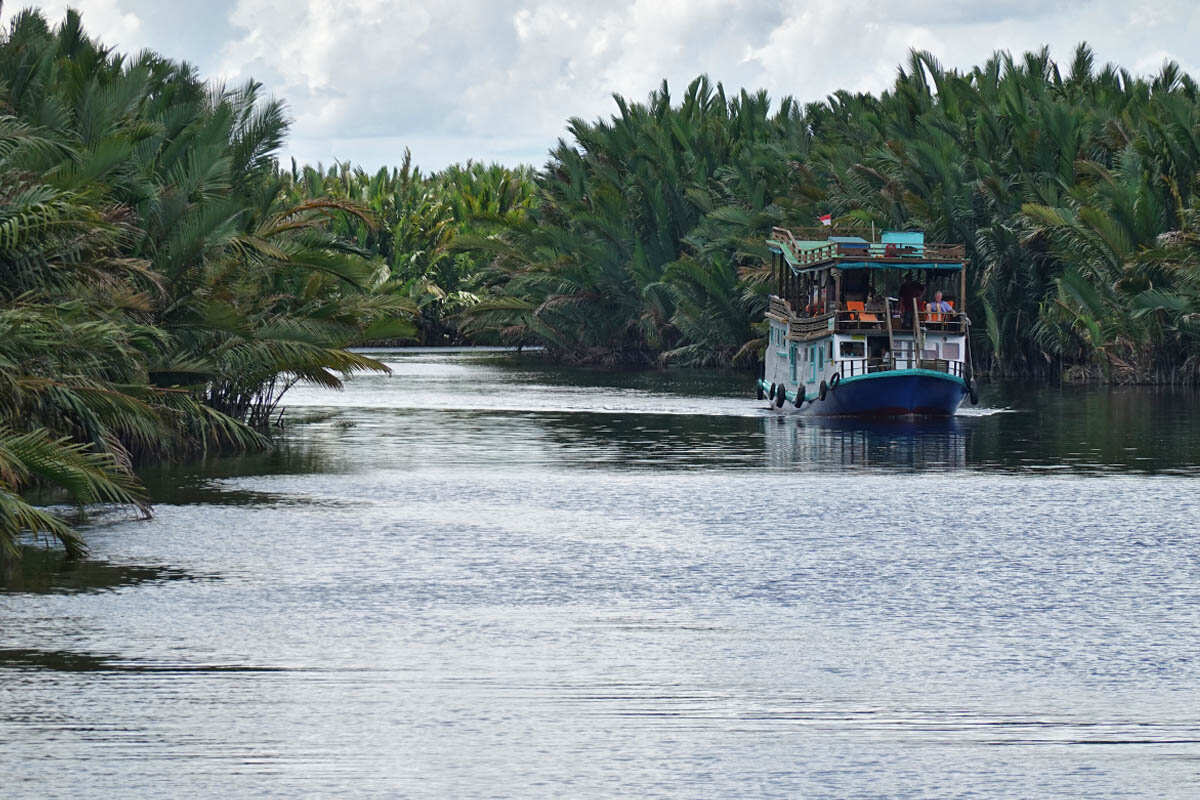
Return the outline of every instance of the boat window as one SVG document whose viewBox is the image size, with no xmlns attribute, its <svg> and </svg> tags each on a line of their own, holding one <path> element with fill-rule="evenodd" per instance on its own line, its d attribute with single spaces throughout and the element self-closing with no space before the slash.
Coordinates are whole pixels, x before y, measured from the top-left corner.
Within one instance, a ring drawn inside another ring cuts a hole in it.
<svg viewBox="0 0 1200 800">
<path fill-rule="evenodd" d="M 942 354 L 944 359 L 951 360 L 957 360 L 960 358 L 959 351 L 959 343 L 944 343 L 942 346 Z"/>
<path fill-rule="evenodd" d="M 865 342 L 858 342 L 850 341 L 840 343 L 840 354 L 841 358 L 863 358 L 865 355 Z"/>
</svg>

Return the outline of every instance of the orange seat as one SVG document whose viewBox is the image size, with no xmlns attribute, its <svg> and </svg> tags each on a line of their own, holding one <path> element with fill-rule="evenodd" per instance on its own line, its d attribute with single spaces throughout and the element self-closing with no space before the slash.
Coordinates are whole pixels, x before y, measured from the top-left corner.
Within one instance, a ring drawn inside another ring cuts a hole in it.
<svg viewBox="0 0 1200 800">
<path fill-rule="evenodd" d="M 866 312 L 858 314 L 858 320 L 865 322 L 880 322 L 878 315 L 873 313 L 864 313 Z"/>
<path fill-rule="evenodd" d="M 851 311 L 855 311 L 862 312 L 865 308 L 865 302 L 861 301 L 847 301 L 846 306 L 847 310 Z"/>
</svg>

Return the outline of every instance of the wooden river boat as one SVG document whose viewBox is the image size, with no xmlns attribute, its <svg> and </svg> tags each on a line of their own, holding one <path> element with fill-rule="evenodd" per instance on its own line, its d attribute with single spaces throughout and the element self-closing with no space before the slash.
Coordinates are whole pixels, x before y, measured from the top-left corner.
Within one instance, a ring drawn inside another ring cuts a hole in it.
<svg viewBox="0 0 1200 800">
<path fill-rule="evenodd" d="M 966 397 L 977 403 L 969 350 L 969 320 L 965 313 L 966 263 L 964 246 L 926 243 L 922 232 L 884 232 L 876 242 L 858 235 L 827 235 L 822 238 L 802 238 L 806 233 L 776 227 L 766 242 L 772 254 L 774 286 L 766 316 L 769 326 L 769 339 L 757 393 L 775 411 L 808 415 L 839 416 L 952 416 Z M 936 296 L 935 290 L 943 295 L 940 311 L 926 307 Z"/>
</svg>

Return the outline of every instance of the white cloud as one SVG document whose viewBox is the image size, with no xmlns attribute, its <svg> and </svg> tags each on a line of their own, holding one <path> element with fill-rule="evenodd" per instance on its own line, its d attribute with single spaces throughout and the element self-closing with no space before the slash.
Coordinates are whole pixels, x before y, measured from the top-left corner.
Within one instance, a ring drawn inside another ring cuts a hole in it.
<svg viewBox="0 0 1200 800">
<path fill-rule="evenodd" d="M 573 114 L 591 117 L 611 110 L 611 94 L 618 91 L 640 99 L 666 77 L 677 91 L 700 72 L 709 71 L 734 83 L 751 82 L 761 71 L 743 58 L 750 43 L 760 43 L 783 18 L 777 4 L 718 0 L 627 0 L 598 7 L 588 0 L 549 0 L 447 3 L 439 6 L 395 0 L 338 0 L 297 4 L 284 0 L 239 0 L 231 20 L 239 35 L 222 50 L 222 72 L 231 80 L 255 76 L 288 101 L 296 117 L 295 134 L 305 141 L 378 137 L 457 141 L 464 145 L 495 140 L 497 146 L 456 156 L 512 159 L 514 154 L 545 153 Z M 287 18 L 287 26 L 270 22 Z"/>
<path fill-rule="evenodd" d="M 28 3 L 39 9 L 54 25 L 62 20 L 68 7 L 80 11 L 86 29 L 90 35 L 98 37 L 107 44 L 118 46 L 121 50 L 136 51 L 147 46 L 142 37 L 142 19 L 120 0 L 51 0 L 47 2 Z M 15 8 L 24 4 L 16 2 L 11 4 Z"/>
<path fill-rule="evenodd" d="M 1194 42 L 1200 39 L 1200 7 L 1183 0 L 991 0 L 977 3 L 958 0 L 499 0 L 259 0 L 71 0 L 83 12 L 86 27 L 126 49 L 148 46 L 208 68 L 214 77 L 237 80 L 254 77 L 287 102 L 295 120 L 289 152 L 307 160 L 340 158 L 375 165 L 399 161 L 406 143 L 426 168 L 464 159 L 541 162 L 571 116 L 592 118 L 613 113 L 612 92 L 639 100 L 667 78 L 676 96 L 701 72 L 732 90 L 765 88 L 776 98 L 789 94 L 802 101 L 818 100 L 835 90 L 876 91 L 889 87 L 909 48 L 930 49 L 947 67 L 970 67 L 1002 48 L 1016 54 L 1048 44 L 1057 59 L 1067 60 L 1078 41 L 1090 41 L 1100 63 L 1112 60 L 1139 73 L 1154 72 L 1169 58 L 1197 75 Z M 59 16 L 66 0 L 41 4 Z"/>
</svg>

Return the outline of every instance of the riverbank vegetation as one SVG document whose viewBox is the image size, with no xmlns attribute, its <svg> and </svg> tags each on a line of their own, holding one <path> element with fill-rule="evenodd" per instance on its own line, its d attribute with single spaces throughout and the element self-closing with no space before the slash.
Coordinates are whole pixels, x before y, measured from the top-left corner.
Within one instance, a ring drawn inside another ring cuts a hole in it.
<svg viewBox="0 0 1200 800">
<path fill-rule="evenodd" d="M 145 512 L 147 500 L 133 475 L 138 463 L 263 446 L 288 388 L 302 380 L 336 388 L 347 373 L 385 367 L 347 347 L 372 342 L 537 344 L 563 361 L 601 365 L 756 365 L 767 290 L 765 235 L 773 225 L 808 226 L 828 212 L 839 226 L 925 229 L 928 239 L 965 243 L 971 260 L 969 303 L 978 366 L 994 374 L 1196 384 L 1200 378 L 1200 101 L 1194 81 L 1170 63 L 1148 78 L 1095 64 L 1086 45 L 1060 66 L 1044 50 L 1015 58 L 999 53 L 971 70 L 946 70 L 929 53 L 913 53 L 889 90 L 878 95 L 841 93 L 808 105 L 697 80 L 676 98 L 665 83 L 643 103 L 616 97 L 616 113 L 605 120 L 572 119 L 541 170 L 468 164 L 425 175 L 404 155 L 399 166 L 372 173 L 346 165 L 280 165 L 276 157 L 288 131 L 283 106 L 253 83 L 232 87 L 206 85 L 192 68 L 147 51 L 131 58 L 88 38 L 75 12 L 54 28 L 37 12 L 22 12 L 0 40 L 0 558 L 14 556 L 21 532 L 44 532 L 74 552 L 82 545 L 62 519 L 28 502 L 29 491 L 70 504 L 117 502 Z"/>
<path fill-rule="evenodd" d="M 203 83 L 193 69 L 148 52 L 132 58 L 109 51 L 86 35 L 75 12 L 53 30 L 37 12 L 18 13 L 0 43 L 0 558 L 15 558 L 21 532 L 45 533 L 76 553 L 82 545 L 62 517 L 28 502 L 27 492 L 67 504 L 122 503 L 143 512 L 149 507 L 132 470 L 142 462 L 261 446 L 284 391 L 299 379 L 336 387 L 345 373 L 385 367 L 345 347 L 364 338 L 412 335 L 412 303 L 373 289 L 389 280 L 387 267 L 369 251 L 329 228 L 332 221 L 348 217 L 373 227 L 376 218 L 361 206 L 333 197 L 294 198 L 273 157 L 288 130 L 281 103 L 260 99 L 257 84 L 221 88 Z"/>
<path fill-rule="evenodd" d="M 404 333 L 402 341 L 428 346 L 479 343 L 478 331 L 474 339 L 467 339 L 457 320 L 461 314 L 479 303 L 488 253 L 464 248 L 462 242 L 484 240 L 521 225 L 534 202 L 536 188 L 532 169 L 477 164 L 455 165 L 428 175 L 413 165 L 407 151 L 400 166 L 371 173 L 340 163 L 330 167 L 294 165 L 280 174 L 291 204 L 330 200 L 350 204 L 366 212 L 361 215 L 342 215 L 326 220 L 327 230 L 342 241 L 348 241 L 380 261 L 386 276 L 371 288 L 373 292 L 407 304 L 416 327 Z M 389 339 L 369 330 L 364 342 Z"/>
<path fill-rule="evenodd" d="M 368 205 L 388 221 L 376 239 L 357 221 L 357 241 L 392 266 L 396 289 L 421 307 L 422 340 L 539 344 L 560 360 L 606 366 L 683 364 L 753 367 L 762 344 L 759 326 L 767 296 L 764 238 L 773 225 L 809 227 L 828 212 L 839 227 L 924 230 L 929 240 L 966 244 L 970 262 L 968 304 L 978 368 L 995 376 L 1196 384 L 1200 379 L 1199 231 L 1200 103 L 1195 82 L 1170 62 L 1150 78 L 1095 64 L 1090 50 L 1082 44 L 1063 65 L 1041 50 L 1016 58 L 1000 52 L 972 70 L 946 70 L 928 53 L 913 52 L 889 90 L 878 95 L 841 92 L 810 105 L 743 91 L 731 95 L 702 76 L 676 98 L 665 84 L 641 104 L 616 97 L 616 113 L 607 120 L 574 120 L 537 173 L 471 166 L 423 178 L 409 166 L 371 176 L 347 167 L 298 173 L 299 199 L 331 194 Z"/>
<path fill-rule="evenodd" d="M 913 53 L 890 90 L 879 95 L 841 93 L 803 107 L 787 98 L 772 106 L 762 93 L 731 96 L 702 77 L 674 102 L 665 85 L 642 104 L 617 99 L 618 113 L 606 121 L 570 121 L 571 142 L 560 142 L 538 178 L 537 202 L 527 218 L 481 246 L 492 252 L 490 284 L 500 296 L 468 310 L 467 330 L 491 329 L 543 344 L 570 359 L 606 363 L 752 364 L 759 345 L 754 332 L 766 299 L 763 238 L 773 224 L 810 226 L 828 212 L 838 225 L 925 230 L 929 240 L 965 243 L 971 263 L 968 313 L 976 321 L 974 351 L 993 375 L 1093 377 L 1116 381 L 1196 383 L 1200 376 L 1200 228 L 1200 101 L 1194 81 L 1171 63 L 1148 79 L 1111 67 L 1096 68 L 1089 48 L 1080 45 L 1069 64 L 1057 65 L 1044 50 L 1016 59 L 1000 53 L 967 72 L 943 69 L 929 53 Z"/>
</svg>

